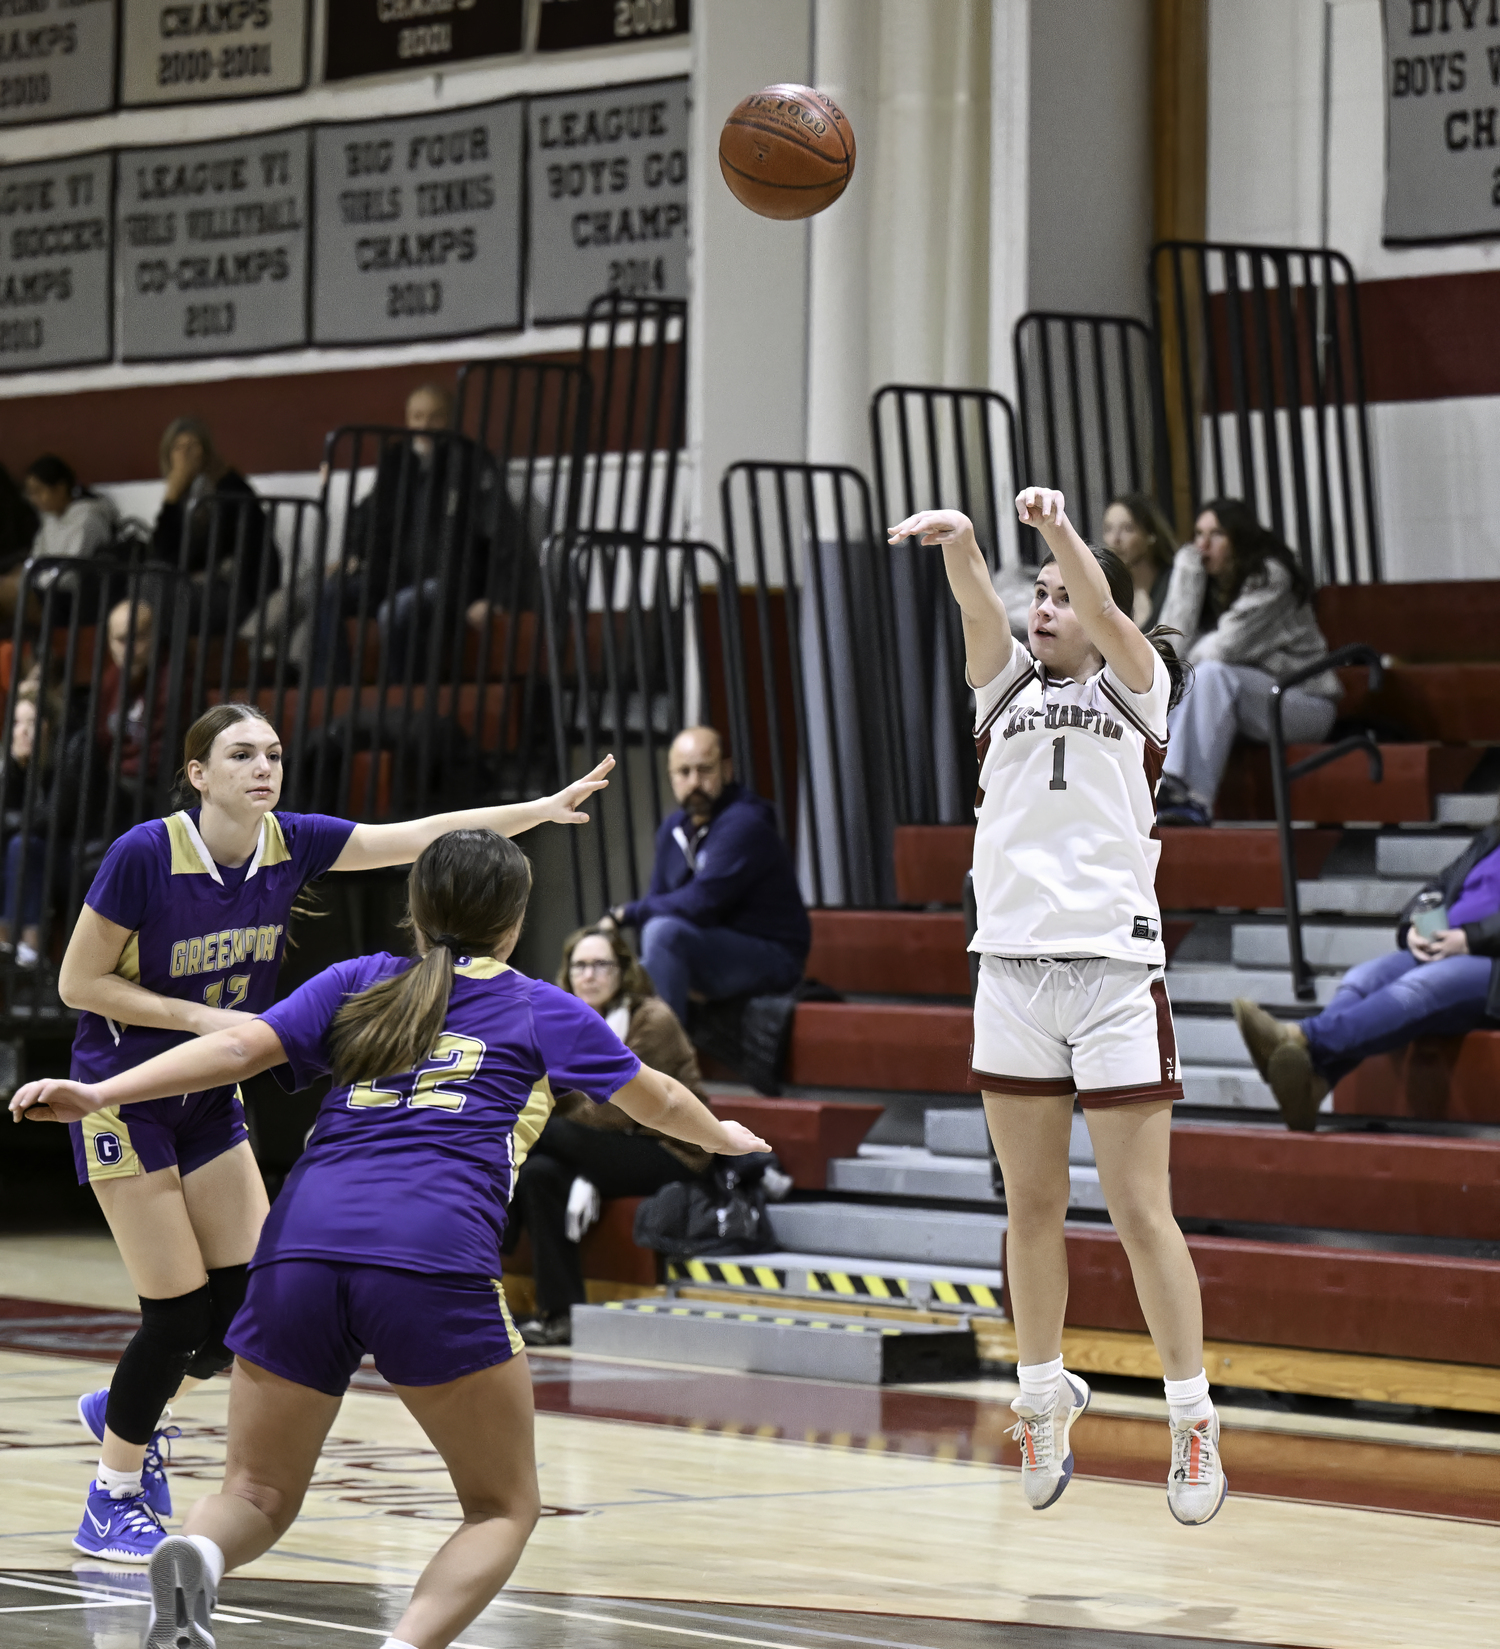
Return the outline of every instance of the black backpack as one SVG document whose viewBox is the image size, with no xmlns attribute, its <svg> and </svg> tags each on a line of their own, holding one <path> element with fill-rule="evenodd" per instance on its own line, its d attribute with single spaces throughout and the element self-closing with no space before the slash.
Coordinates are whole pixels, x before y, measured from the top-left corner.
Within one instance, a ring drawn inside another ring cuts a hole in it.
<svg viewBox="0 0 1500 1649">
<path fill-rule="evenodd" d="M 776 1246 L 760 1181 L 766 1167 L 777 1163 L 773 1153 L 757 1153 L 748 1156 L 716 1159 L 712 1173 L 700 1179 L 672 1182 L 639 1204 L 632 1227 L 635 1244 L 675 1258 L 724 1256 L 768 1251 Z"/>
</svg>

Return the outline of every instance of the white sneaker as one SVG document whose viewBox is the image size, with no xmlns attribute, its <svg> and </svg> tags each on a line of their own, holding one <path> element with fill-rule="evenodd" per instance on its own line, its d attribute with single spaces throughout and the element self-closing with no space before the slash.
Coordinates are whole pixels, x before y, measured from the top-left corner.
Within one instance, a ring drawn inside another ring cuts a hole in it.
<svg viewBox="0 0 1500 1649">
<path fill-rule="evenodd" d="M 195 1543 L 181 1536 L 169 1536 L 156 1547 L 150 1561 L 151 1613 L 143 1649 L 217 1649 L 210 1625 L 216 1593 L 205 1557 Z"/>
<path fill-rule="evenodd" d="M 1091 1389 L 1082 1378 L 1064 1371 L 1058 1396 L 1052 1410 L 1040 1413 L 1025 1405 L 1019 1397 L 1010 1405 L 1019 1418 L 1010 1435 L 1020 1443 L 1022 1458 L 1022 1489 L 1031 1508 L 1043 1510 L 1055 1503 L 1069 1483 L 1075 1463 L 1067 1442 L 1074 1421 L 1087 1410 L 1091 1400 Z"/>
<path fill-rule="evenodd" d="M 1209 1418 L 1192 1422 L 1172 1423 L 1172 1460 L 1167 1487 L 1168 1504 L 1174 1518 L 1183 1525 L 1207 1524 L 1216 1514 L 1227 1496 L 1227 1480 L 1218 1451 L 1220 1420 L 1215 1411 Z"/>
</svg>

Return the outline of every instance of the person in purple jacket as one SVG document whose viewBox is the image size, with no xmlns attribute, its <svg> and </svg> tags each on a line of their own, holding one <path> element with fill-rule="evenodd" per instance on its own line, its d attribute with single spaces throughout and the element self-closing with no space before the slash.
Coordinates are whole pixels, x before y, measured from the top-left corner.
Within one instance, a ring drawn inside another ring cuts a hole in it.
<svg viewBox="0 0 1500 1649">
<path fill-rule="evenodd" d="M 656 989 L 685 1026 L 690 997 L 710 1001 L 739 996 L 788 992 L 800 982 L 811 941 L 811 928 L 788 849 L 777 830 L 772 805 L 734 781 L 720 733 L 708 726 L 682 730 L 668 751 L 668 774 L 679 809 L 665 819 L 656 837 L 654 869 L 646 898 L 613 908 L 604 920 L 640 930 L 642 962 Z"/>
<path fill-rule="evenodd" d="M 173 815 L 132 827 L 111 846 L 87 894 L 62 961 L 58 992 L 79 1014 L 69 1075 L 85 1082 L 101 1081 L 196 1036 L 239 1023 L 271 1006 L 294 902 L 305 885 L 323 874 L 408 864 L 439 835 L 466 825 L 517 834 L 545 821 L 585 822 L 577 804 L 603 786 L 613 758 L 552 797 L 512 806 L 471 809 L 389 824 L 358 824 L 332 816 L 279 812 L 283 749 L 278 733 L 258 707 L 228 702 L 204 712 L 187 731 Z M 240 1094 L 232 1084 L 188 1087 L 128 1115 L 95 1113 L 71 1127 L 78 1178 L 95 1192 L 140 1300 L 142 1321 L 107 1387 L 82 1396 L 77 1413 L 102 1450 L 74 1543 L 80 1551 L 111 1561 L 145 1563 L 162 1537 L 171 1502 L 164 1461 L 163 1411 L 174 1395 L 230 1366 L 222 1338 L 244 1295 L 246 1273 L 269 1203 L 248 1139 Z"/>
<path fill-rule="evenodd" d="M 720 1121 L 681 1083 L 643 1066 L 587 1002 L 509 968 L 530 891 L 529 861 L 509 839 L 484 828 L 448 832 L 421 852 L 407 882 L 418 960 L 380 953 L 336 964 L 257 1017 L 183 1044 L 96 1084 L 50 1080 L 26 1084 L 10 1102 L 13 1115 L 73 1121 L 233 1084 L 270 1069 L 291 1090 L 333 1073 L 308 1144 L 265 1223 L 250 1269 L 248 1293 L 225 1342 L 235 1355 L 224 1488 L 194 1505 L 182 1535 L 165 1537 L 151 1557 L 152 1618 L 145 1649 L 212 1649 L 211 1614 L 222 1573 L 262 1556 L 292 1525 L 350 1378 L 367 1352 L 446 1462 L 465 1520 L 425 1569 L 386 1649 L 442 1649 L 487 1606 L 513 1570 L 539 1514 L 529 1369 L 501 1287 L 501 1242 L 516 1174 L 559 1092 L 578 1090 L 596 1103 L 613 1102 L 636 1121 L 717 1153 L 736 1155 L 768 1148 L 742 1124 Z"/>
</svg>

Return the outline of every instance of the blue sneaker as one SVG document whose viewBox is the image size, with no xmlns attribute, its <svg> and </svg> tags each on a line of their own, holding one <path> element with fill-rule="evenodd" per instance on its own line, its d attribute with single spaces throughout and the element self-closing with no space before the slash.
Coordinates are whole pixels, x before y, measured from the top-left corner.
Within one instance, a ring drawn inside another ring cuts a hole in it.
<svg viewBox="0 0 1500 1649">
<path fill-rule="evenodd" d="M 180 1427 L 171 1426 L 156 1430 L 147 1444 L 142 1473 L 142 1481 L 147 1504 L 160 1520 L 166 1520 L 172 1516 L 172 1500 L 165 1468 L 170 1458 L 170 1442 L 181 1435 Z M 77 1406 L 80 1421 L 98 1443 L 104 1442 L 109 1387 L 80 1396 Z"/>
<path fill-rule="evenodd" d="M 74 1549 L 111 1562 L 145 1564 L 167 1535 L 160 1522 L 147 1504 L 145 1494 L 116 1499 L 94 1481 L 90 1487 L 83 1520 L 73 1541 Z"/>
</svg>

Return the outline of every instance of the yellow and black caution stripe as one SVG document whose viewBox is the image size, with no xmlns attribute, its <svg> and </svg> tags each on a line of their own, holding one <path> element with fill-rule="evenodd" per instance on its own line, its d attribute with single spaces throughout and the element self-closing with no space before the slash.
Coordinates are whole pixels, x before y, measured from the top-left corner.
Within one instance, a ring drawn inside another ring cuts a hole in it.
<svg viewBox="0 0 1500 1649">
<path fill-rule="evenodd" d="M 999 1311 L 1003 1309 L 999 1290 L 986 1285 L 956 1282 L 935 1278 L 932 1283 L 932 1294 L 934 1302 Z"/>
<path fill-rule="evenodd" d="M 771 1290 L 785 1289 L 787 1282 L 787 1270 L 763 1266 L 741 1265 L 726 1261 L 690 1260 L 670 1260 L 667 1273 L 669 1280 L 743 1287 L 755 1287 Z"/>
<path fill-rule="evenodd" d="M 878 1275 L 809 1270 L 807 1274 L 808 1291 L 902 1302 L 909 1300 L 912 1291 L 906 1279 Z"/>
<path fill-rule="evenodd" d="M 861 1334 L 869 1333 L 884 1336 L 898 1336 L 904 1331 L 900 1327 L 876 1322 L 821 1318 L 813 1314 L 778 1315 L 773 1317 L 758 1312 L 683 1306 L 634 1300 L 613 1300 L 604 1302 L 605 1309 L 628 1312 L 633 1315 L 660 1315 L 714 1321 L 735 1321 Z"/>
</svg>

